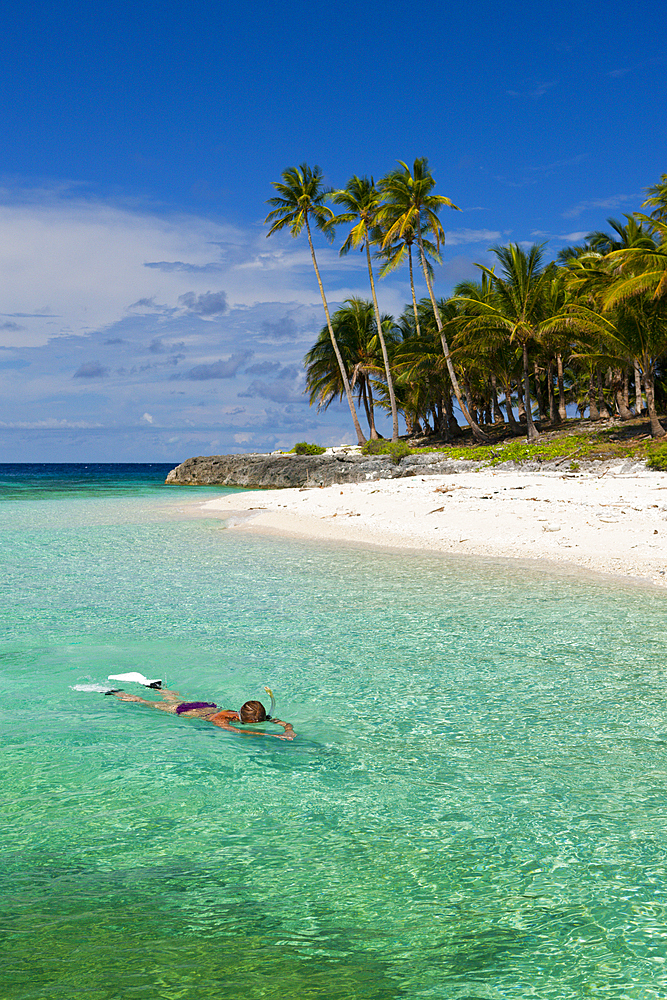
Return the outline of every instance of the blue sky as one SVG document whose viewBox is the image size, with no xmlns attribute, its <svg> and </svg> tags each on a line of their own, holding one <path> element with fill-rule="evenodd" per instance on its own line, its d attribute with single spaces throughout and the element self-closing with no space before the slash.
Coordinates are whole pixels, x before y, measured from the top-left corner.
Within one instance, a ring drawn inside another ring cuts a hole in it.
<svg viewBox="0 0 667 1000">
<path fill-rule="evenodd" d="M 494 242 L 548 242 L 548 254 L 640 206 L 644 190 L 667 171 L 665 26 L 657 8 L 611 3 L 416 5 L 385 3 L 310 5 L 144 2 L 117 5 L 63 2 L 34 8 L 2 3 L 3 39 L 0 174 L 0 461 L 179 461 L 191 455 L 288 447 L 302 439 L 328 444 L 354 440 L 345 406 L 318 415 L 303 396 L 302 358 L 325 322 L 305 242 L 281 235 L 266 241 L 266 200 L 284 168 L 304 161 L 322 166 L 327 183 L 338 188 L 354 173 L 379 177 L 401 160 L 427 156 L 439 188 L 463 210 L 444 215 L 447 243 L 435 290 L 445 296 L 457 280 L 472 276 Z M 332 307 L 353 294 L 368 296 L 363 259 L 320 243 L 317 251 Z M 400 273 L 380 284 L 380 307 L 397 315 L 409 298 L 407 275 Z"/>
</svg>

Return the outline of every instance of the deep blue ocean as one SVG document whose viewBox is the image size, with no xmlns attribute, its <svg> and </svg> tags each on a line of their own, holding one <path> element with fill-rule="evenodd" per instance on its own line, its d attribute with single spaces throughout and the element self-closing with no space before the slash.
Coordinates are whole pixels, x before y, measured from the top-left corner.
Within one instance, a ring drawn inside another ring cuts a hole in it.
<svg viewBox="0 0 667 1000">
<path fill-rule="evenodd" d="M 221 516 L 203 516 L 198 504 L 228 490 L 163 486 L 170 465 L 0 466 L 0 684 L 2 767 L 0 996 L 5 1000 L 229 1000 L 295 997 L 305 1000 L 518 1000 L 522 998 L 667 999 L 667 603 L 663 591 L 529 570 L 517 565 L 304 543 L 234 532 Z M 272 686 L 280 716 L 294 723 L 297 739 L 249 738 L 77 688 L 105 684 L 108 674 L 135 670 L 162 679 L 189 699 L 235 708 Z"/>
</svg>

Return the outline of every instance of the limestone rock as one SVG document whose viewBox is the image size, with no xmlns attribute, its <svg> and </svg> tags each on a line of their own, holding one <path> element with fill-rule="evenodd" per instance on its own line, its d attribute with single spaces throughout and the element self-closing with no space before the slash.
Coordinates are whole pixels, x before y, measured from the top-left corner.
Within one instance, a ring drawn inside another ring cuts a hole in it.
<svg viewBox="0 0 667 1000">
<path fill-rule="evenodd" d="M 472 469 L 479 463 L 449 459 L 438 453 L 406 456 L 397 465 L 387 456 L 364 456 L 352 453 L 337 453 L 315 456 L 251 454 L 193 457 L 180 464 L 167 475 L 166 483 L 185 485 L 215 485 L 252 488 L 311 487 L 419 475 L 451 474 Z"/>
</svg>

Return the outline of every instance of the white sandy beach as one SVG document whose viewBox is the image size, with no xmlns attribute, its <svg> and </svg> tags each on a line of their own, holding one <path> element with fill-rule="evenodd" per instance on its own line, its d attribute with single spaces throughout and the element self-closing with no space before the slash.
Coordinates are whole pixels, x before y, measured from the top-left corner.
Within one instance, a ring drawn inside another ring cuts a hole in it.
<svg viewBox="0 0 667 1000">
<path fill-rule="evenodd" d="M 271 533 L 289 537 L 488 557 L 537 560 L 667 587 L 667 475 L 637 466 L 629 472 L 619 465 L 606 471 L 573 474 L 554 471 L 532 472 L 489 468 L 453 475 L 382 480 L 317 488 L 250 491 L 209 501 L 200 506 L 204 514 L 229 513 L 229 527 L 234 531 Z"/>
</svg>

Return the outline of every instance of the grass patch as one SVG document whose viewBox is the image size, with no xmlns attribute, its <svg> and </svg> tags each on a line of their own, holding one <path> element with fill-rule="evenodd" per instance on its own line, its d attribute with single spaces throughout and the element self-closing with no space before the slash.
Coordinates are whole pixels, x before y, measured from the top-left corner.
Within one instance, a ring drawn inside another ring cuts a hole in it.
<svg viewBox="0 0 667 1000">
<path fill-rule="evenodd" d="M 414 449 L 410 448 L 405 441 L 400 441 L 394 442 L 382 439 L 378 440 L 368 440 L 361 449 L 362 455 L 386 455 L 390 457 L 394 464 L 399 464 L 402 458 L 412 454 L 416 453 Z"/>
<path fill-rule="evenodd" d="M 550 434 L 534 444 L 527 444 L 525 439 L 512 439 L 487 445 L 452 446 L 444 445 L 437 448 L 418 449 L 416 453 L 429 452 L 438 452 L 450 458 L 474 461 L 494 466 L 506 462 L 550 462 L 562 460 L 563 464 L 569 459 L 571 471 L 577 471 L 582 460 L 596 460 L 627 459 L 646 460 L 650 468 L 667 471 L 667 445 L 644 439 L 644 435 L 621 437 L 613 428 L 587 433 L 574 433 Z"/>
<path fill-rule="evenodd" d="M 311 444 L 304 441 L 298 443 L 291 449 L 291 453 L 294 453 L 298 455 L 320 455 L 325 453 L 326 449 L 323 447 L 316 444 Z"/>
</svg>

